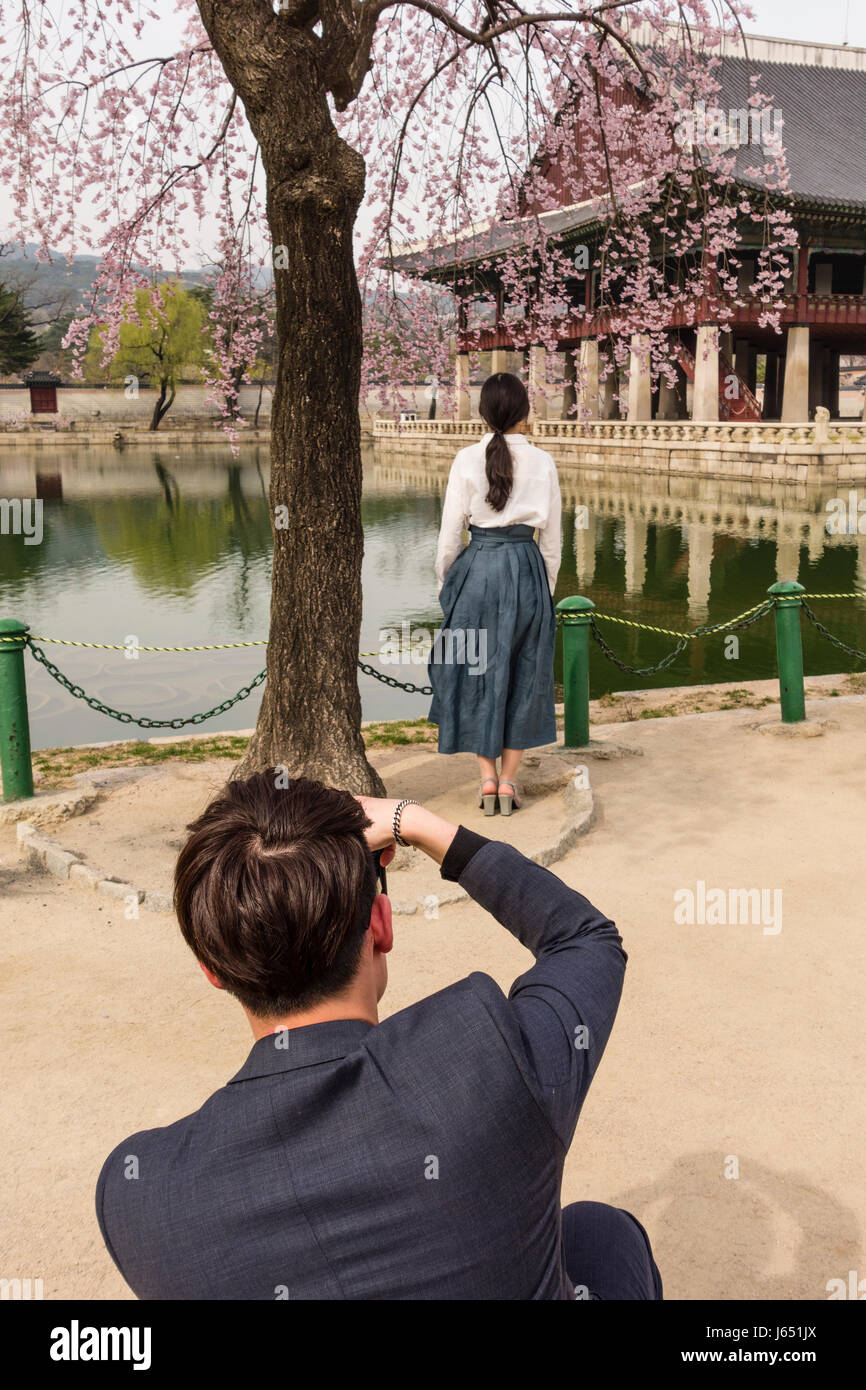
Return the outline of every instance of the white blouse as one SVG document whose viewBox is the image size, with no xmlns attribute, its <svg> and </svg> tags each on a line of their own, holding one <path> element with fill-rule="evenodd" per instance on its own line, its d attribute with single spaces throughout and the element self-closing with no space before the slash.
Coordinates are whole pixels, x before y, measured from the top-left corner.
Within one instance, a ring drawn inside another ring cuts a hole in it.
<svg viewBox="0 0 866 1390">
<path fill-rule="evenodd" d="M 537 541 L 547 572 L 551 594 L 554 590 L 561 559 L 561 498 L 555 462 L 549 453 L 537 447 L 519 433 L 505 436 L 513 458 L 513 486 L 503 511 L 495 512 L 485 500 L 489 488 L 485 468 L 485 451 L 492 434 L 487 432 L 479 441 L 459 451 L 451 468 L 445 496 L 436 560 L 436 574 L 441 585 L 462 548 L 462 533 L 470 524 L 485 528 L 525 524 L 537 529 Z"/>
</svg>

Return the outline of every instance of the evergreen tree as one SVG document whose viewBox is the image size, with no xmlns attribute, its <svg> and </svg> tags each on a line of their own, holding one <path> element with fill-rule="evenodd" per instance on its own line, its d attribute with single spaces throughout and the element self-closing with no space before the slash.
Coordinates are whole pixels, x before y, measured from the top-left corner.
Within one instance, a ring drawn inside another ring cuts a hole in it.
<svg viewBox="0 0 866 1390">
<path fill-rule="evenodd" d="M 18 292 L 0 282 L 0 373 L 6 375 L 26 371 L 39 355 L 42 347 L 41 340 L 34 331 L 31 320 Z"/>
</svg>

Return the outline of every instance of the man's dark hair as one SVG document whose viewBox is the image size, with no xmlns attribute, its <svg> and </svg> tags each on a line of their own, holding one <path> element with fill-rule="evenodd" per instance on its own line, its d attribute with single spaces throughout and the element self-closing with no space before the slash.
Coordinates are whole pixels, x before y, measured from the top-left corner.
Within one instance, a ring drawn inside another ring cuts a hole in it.
<svg viewBox="0 0 866 1390">
<path fill-rule="evenodd" d="M 183 936 L 195 955 L 246 1008 L 258 1016 L 277 1016 L 308 1008 L 344 990 L 356 972 L 376 890 L 375 864 L 362 832 L 370 822 L 353 795 L 306 779 L 287 780 L 274 768 L 228 783 L 190 829 L 175 870 L 174 905 Z"/>
</svg>

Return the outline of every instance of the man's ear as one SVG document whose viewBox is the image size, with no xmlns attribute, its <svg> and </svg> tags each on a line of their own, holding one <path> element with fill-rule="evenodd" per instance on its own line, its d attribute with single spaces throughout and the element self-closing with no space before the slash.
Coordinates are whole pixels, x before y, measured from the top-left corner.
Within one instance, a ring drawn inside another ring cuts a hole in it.
<svg viewBox="0 0 866 1390">
<path fill-rule="evenodd" d="M 390 952 L 393 946 L 392 910 L 390 900 L 386 895 L 379 893 L 374 899 L 372 907 L 370 923 L 374 949 L 382 954 L 386 954 Z"/>
<path fill-rule="evenodd" d="M 203 973 L 212 986 L 218 989 L 223 989 L 223 985 L 217 977 L 203 962 L 199 961 L 198 963 Z"/>
</svg>

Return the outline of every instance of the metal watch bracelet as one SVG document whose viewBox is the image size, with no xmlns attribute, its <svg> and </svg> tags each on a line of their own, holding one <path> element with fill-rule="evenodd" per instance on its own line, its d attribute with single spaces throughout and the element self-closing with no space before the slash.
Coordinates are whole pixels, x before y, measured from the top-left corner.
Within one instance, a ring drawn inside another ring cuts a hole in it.
<svg viewBox="0 0 866 1390">
<path fill-rule="evenodd" d="M 392 826 L 395 842 L 401 846 L 408 847 L 408 843 L 400 836 L 400 827 L 403 808 L 411 804 L 419 805 L 420 804 L 415 798 L 407 798 L 398 802 L 394 812 Z"/>
</svg>

